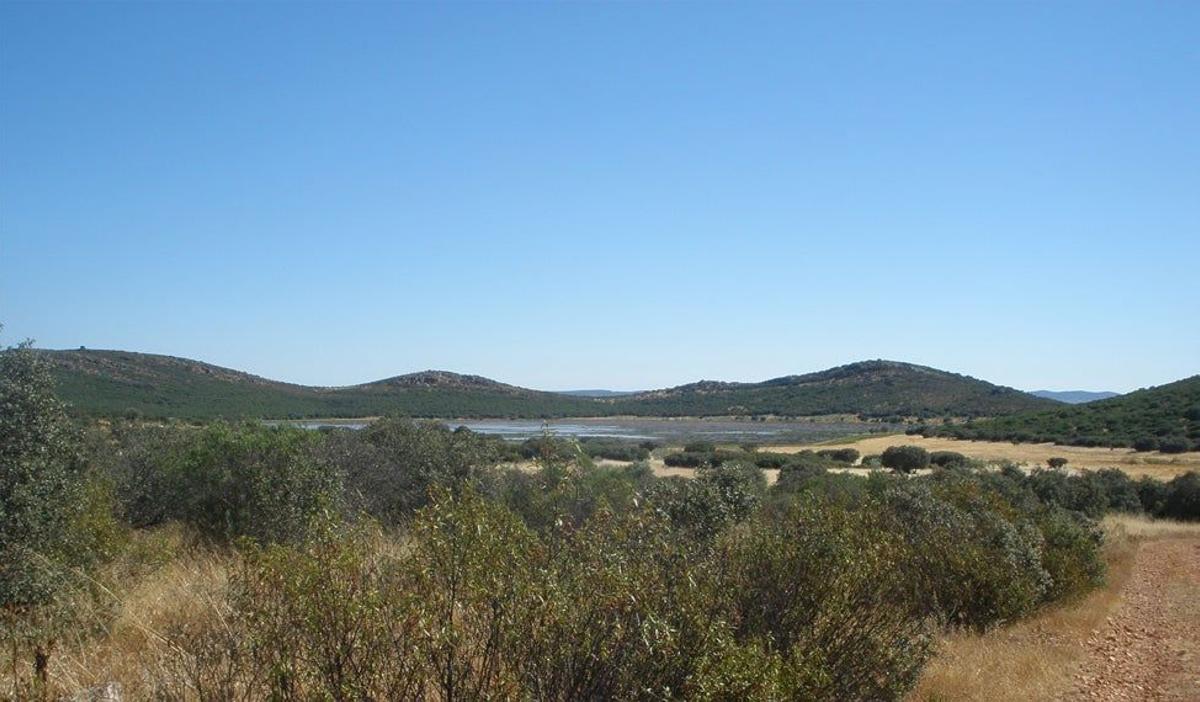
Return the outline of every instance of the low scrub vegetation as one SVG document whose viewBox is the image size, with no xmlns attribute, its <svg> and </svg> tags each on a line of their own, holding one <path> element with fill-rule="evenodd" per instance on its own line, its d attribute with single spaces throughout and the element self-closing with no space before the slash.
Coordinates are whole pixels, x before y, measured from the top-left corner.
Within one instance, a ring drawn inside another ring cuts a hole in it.
<svg viewBox="0 0 1200 702">
<path fill-rule="evenodd" d="M 1052 442 L 1065 445 L 1127 447 L 1140 451 L 1158 451 L 1169 454 L 1200 450 L 1200 375 L 1173 383 L 1087 404 L 1016 413 L 991 419 L 924 427 L 914 432 L 932 436 L 1026 443 Z"/>
<path fill-rule="evenodd" d="M 944 627 L 988 629 L 1087 591 L 1104 578 L 1096 516 L 1114 508 L 1197 519 L 1200 475 L 1163 484 L 1106 473 L 1071 477 L 1060 471 L 982 471 L 949 459 L 920 477 L 878 471 L 866 478 L 829 470 L 846 466 L 848 454 L 785 454 L 693 444 L 678 455 L 698 458 L 696 479 L 656 478 L 645 463 L 597 468 L 592 456 L 644 457 L 652 446 L 617 447 L 544 438 L 518 446 L 438 425 L 386 418 L 361 431 L 319 431 L 217 423 L 201 427 L 120 422 L 81 428 L 68 420 L 35 356 L 19 348 L 0 355 L 1 457 L 0 605 L 4 614 L 2 692 L 17 699 L 78 693 L 80 671 L 106 667 L 55 663 L 105 657 L 92 651 L 115 645 L 112 619 L 144 581 L 198 559 L 219 570 L 190 607 L 161 615 L 117 679 L 135 699 L 900 699 L 911 689 Z M 163 533 L 183 533 L 188 546 L 165 553 L 145 547 Z M 514 451 L 534 462 L 533 471 L 505 466 Z M 763 466 L 779 468 L 780 480 L 768 489 Z"/>
</svg>

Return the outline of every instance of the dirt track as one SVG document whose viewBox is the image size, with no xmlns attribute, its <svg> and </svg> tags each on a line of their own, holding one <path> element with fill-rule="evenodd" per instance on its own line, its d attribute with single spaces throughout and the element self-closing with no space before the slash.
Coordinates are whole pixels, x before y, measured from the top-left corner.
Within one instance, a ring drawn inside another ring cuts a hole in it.
<svg viewBox="0 0 1200 702">
<path fill-rule="evenodd" d="M 1194 538 L 1162 538 L 1142 543 L 1135 557 L 1133 572 L 1121 593 L 1120 603 L 1100 628 L 1094 631 L 1086 643 L 1087 654 L 1075 678 L 1074 689 L 1066 700 L 1200 700 L 1200 539 Z"/>
</svg>

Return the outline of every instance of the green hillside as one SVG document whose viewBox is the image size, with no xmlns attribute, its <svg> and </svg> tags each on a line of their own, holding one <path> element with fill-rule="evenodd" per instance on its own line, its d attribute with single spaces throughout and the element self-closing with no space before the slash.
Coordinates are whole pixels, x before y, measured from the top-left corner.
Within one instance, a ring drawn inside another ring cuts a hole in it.
<svg viewBox="0 0 1200 702">
<path fill-rule="evenodd" d="M 1057 403 L 964 376 L 915 365 L 885 361 L 862 362 L 812 374 L 785 377 L 758 383 L 703 382 L 628 396 L 596 398 L 530 390 L 479 377 L 431 370 L 364 384 L 338 388 L 311 387 L 280 382 L 192 360 L 166 356 L 118 351 L 73 350 L 40 352 L 50 361 L 61 393 L 80 413 L 102 415 L 139 414 L 146 417 L 209 418 L 357 417 L 390 414 L 431 417 L 698 416 L 758 415 L 801 416 L 850 413 L 866 417 L 903 416 L 994 416 L 1033 408 L 1056 407 Z"/>
<path fill-rule="evenodd" d="M 962 438 L 1027 442 L 1053 442 L 1072 445 L 1127 447 L 1168 452 L 1200 450 L 1200 374 L 1180 381 L 1082 405 L 1061 406 L 1047 410 L 1021 413 L 967 424 L 932 428 L 926 434 Z"/>
<path fill-rule="evenodd" d="M 590 412 L 590 400 L 518 388 L 482 378 L 437 371 L 427 371 L 344 388 L 321 388 L 284 383 L 200 362 L 168 356 L 117 351 L 42 351 L 51 362 L 61 396 L 85 414 L 120 415 L 132 412 L 149 417 L 170 417 L 198 419 L 260 417 L 359 417 L 398 413 L 414 416 L 492 417 L 505 416 L 561 416 Z"/>
<path fill-rule="evenodd" d="M 783 377 L 759 383 L 727 383 L 708 381 L 640 394 L 610 402 L 624 413 L 646 415 L 779 415 L 856 414 L 868 417 L 901 416 L 933 417 L 946 416 L 966 417 L 992 416 L 1032 409 L 1054 407 L 1059 403 L 969 377 L 922 366 L 891 361 L 876 360 L 855 363 L 815 373 Z"/>
</svg>

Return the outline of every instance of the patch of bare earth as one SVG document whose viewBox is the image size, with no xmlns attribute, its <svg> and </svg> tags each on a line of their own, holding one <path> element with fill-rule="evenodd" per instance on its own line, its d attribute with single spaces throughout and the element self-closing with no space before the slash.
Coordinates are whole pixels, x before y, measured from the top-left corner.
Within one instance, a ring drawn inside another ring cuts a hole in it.
<svg viewBox="0 0 1200 702">
<path fill-rule="evenodd" d="M 1067 700 L 1200 700 L 1200 539 L 1163 538 L 1145 541 L 1137 551 L 1132 574 L 1122 593 L 1121 601 L 1102 627 L 1094 630 L 1086 643 L 1086 657 L 1075 677 L 1075 689 L 1063 698 Z"/>
</svg>

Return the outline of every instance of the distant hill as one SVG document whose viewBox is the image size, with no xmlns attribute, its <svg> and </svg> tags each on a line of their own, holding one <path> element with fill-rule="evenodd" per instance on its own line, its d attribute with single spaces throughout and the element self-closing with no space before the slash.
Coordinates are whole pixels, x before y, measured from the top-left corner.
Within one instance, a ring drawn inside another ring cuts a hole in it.
<svg viewBox="0 0 1200 702">
<path fill-rule="evenodd" d="M 931 417 L 944 416 L 991 416 L 1026 410 L 1058 406 L 1056 402 L 966 376 L 917 365 L 885 360 L 874 360 L 854 363 L 814 373 L 781 377 L 757 383 L 738 383 L 706 381 L 605 401 L 623 413 L 643 415 L 772 415 L 801 416 L 827 414 L 856 414 L 868 417 L 905 416 Z"/>
<path fill-rule="evenodd" d="M 563 416 L 589 412 L 592 401 L 511 386 L 484 378 L 441 371 L 425 371 L 347 387 L 313 387 L 279 382 L 201 362 L 176 357 L 118 351 L 42 351 L 51 362 L 61 395 L 79 410 L 89 414 L 118 415 L 133 412 L 146 416 L 206 419 L 256 417 L 362 417 L 395 413 L 427 417 Z"/>
<path fill-rule="evenodd" d="M 965 376 L 914 365 L 889 361 L 866 361 L 806 375 L 788 376 L 758 383 L 699 382 L 678 387 L 626 395 L 583 396 L 526 389 L 477 376 L 429 370 L 346 387 L 314 387 L 281 382 L 189 359 L 124 351 L 70 350 L 41 352 L 50 362 L 62 396 L 81 413 L 103 415 L 139 414 L 143 416 L 201 419 L 224 418 L 357 417 L 396 414 L 425 417 L 481 417 L 696 416 L 759 415 L 796 416 L 850 414 L 871 417 L 979 417 L 1061 406 L 1055 402 Z"/>
<path fill-rule="evenodd" d="M 1063 391 L 1037 390 L 1030 393 L 1036 396 L 1070 404 L 1082 404 L 1099 400 L 1117 397 L 1120 393 L 1105 391 Z"/>
<path fill-rule="evenodd" d="M 928 433 L 963 438 L 1027 442 L 1053 442 L 1072 445 L 1126 447 L 1169 451 L 1200 450 L 1200 374 L 1174 383 L 1145 389 L 1108 399 L 1049 410 L 1021 413 L 968 424 L 931 428 Z"/>
<path fill-rule="evenodd" d="M 554 391 L 558 394 L 580 397 L 600 398 L 623 397 L 637 394 L 642 391 L 617 391 L 602 389 L 584 389 L 582 390 L 572 390 Z"/>
</svg>

